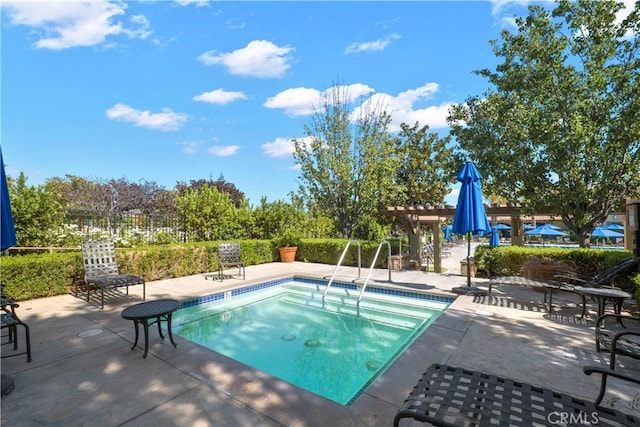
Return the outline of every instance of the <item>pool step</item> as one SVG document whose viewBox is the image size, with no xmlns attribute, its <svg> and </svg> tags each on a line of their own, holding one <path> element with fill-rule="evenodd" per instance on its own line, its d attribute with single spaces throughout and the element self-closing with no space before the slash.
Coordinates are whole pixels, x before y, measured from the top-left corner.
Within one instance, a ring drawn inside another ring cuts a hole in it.
<svg viewBox="0 0 640 427">
<path fill-rule="evenodd" d="M 315 301 L 307 301 L 292 297 L 288 297 L 280 302 L 284 304 L 307 307 L 312 310 L 321 310 L 327 312 L 354 317 L 358 317 L 375 323 L 390 325 L 394 327 L 408 329 L 413 329 L 425 322 L 430 320 L 431 317 L 427 315 L 423 316 L 412 316 L 367 308 L 361 306 L 359 314 L 356 305 L 337 304 L 328 302 L 323 306 Z"/>
<path fill-rule="evenodd" d="M 306 293 L 289 292 L 287 296 L 283 301 L 289 304 L 294 304 L 341 314 L 356 316 L 360 316 L 368 319 L 401 327 L 412 327 L 423 322 L 425 320 L 439 314 L 439 312 L 430 312 L 428 308 L 422 307 L 415 307 L 412 309 L 406 306 L 400 306 L 381 302 L 361 301 L 359 313 L 357 305 L 357 296 L 337 296 L 328 293 L 324 305 L 322 301 L 322 295 L 311 297 Z"/>
<path fill-rule="evenodd" d="M 404 298 L 396 296 L 365 292 L 361 301 L 361 307 L 367 306 L 381 309 L 396 313 L 401 312 L 411 313 L 412 310 L 425 308 L 429 309 L 442 310 L 446 308 L 449 304 L 448 302 L 423 299 L 408 298 Z M 359 293 L 359 289 L 347 289 L 335 287 L 337 288 L 330 288 L 326 296 L 327 301 L 334 301 L 346 304 L 357 304 L 357 300 Z M 287 291 L 294 293 L 305 295 L 312 299 L 318 299 L 321 303 L 324 290 L 324 286 L 300 284 L 286 286 Z"/>
</svg>

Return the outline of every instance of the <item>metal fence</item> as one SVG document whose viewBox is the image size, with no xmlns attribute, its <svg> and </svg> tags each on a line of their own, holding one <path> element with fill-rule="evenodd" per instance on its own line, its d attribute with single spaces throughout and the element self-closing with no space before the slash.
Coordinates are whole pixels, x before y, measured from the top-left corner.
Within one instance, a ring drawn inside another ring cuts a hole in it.
<svg viewBox="0 0 640 427">
<path fill-rule="evenodd" d="M 66 224 L 76 229 L 82 235 L 93 235 L 102 234 L 111 238 L 132 239 L 142 239 L 149 243 L 161 243 L 168 241 L 186 242 L 190 237 L 184 232 L 179 217 L 164 215 L 126 212 L 87 210 L 66 210 Z"/>
</svg>

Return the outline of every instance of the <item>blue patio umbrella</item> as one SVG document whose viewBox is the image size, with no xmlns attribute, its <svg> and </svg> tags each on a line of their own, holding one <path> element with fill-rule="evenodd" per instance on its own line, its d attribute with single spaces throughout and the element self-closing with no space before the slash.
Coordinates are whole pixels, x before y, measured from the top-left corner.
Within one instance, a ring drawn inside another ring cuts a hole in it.
<svg viewBox="0 0 640 427">
<path fill-rule="evenodd" d="M 524 232 L 525 235 L 539 235 L 545 237 L 556 237 L 567 236 L 567 233 L 563 232 L 564 231 L 559 230 L 557 226 L 553 226 L 548 224 L 545 224 Z"/>
<path fill-rule="evenodd" d="M 624 234 L 618 232 L 612 229 L 607 228 L 603 227 L 597 227 L 592 231 L 591 235 L 592 237 L 613 238 L 623 238 Z"/>
<path fill-rule="evenodd" d="M 498 229 L 495 225 L 491 230 L 490 246 L 493 247 L 499 246 L 500 244 L 499 231 Z"/>
<path fill-rule="evenodd" d="M 511 228 L 510 226 L 500 223 L 499 223 L 494 226 L 491 228 L 495 228 L 499 230 L 510 230 Z"/>
<path fill-rule="evenodd" d="M 16 240 L 14 223 L 11 208 L 7 183 L 6 178 L 4 165 L 1 150 L 0 151 L 0 212 L 1 216 L 0 233 L 0 250 L 3 251 L 8 248 L 16 245 Z"/>
<path fill-rule="evenodd" d="M 457 180 L 461 182 L 461 186 L 453 222 L 452 229 L 454 233 L 467 236 L 468 243 L 467 266 L 467 286 L 470 286 L 471 281 L 470 276 L 470 247 L 471 235 L 483 235 L 491 229 L 483 203 L 480 182 L 482 177 L 472 162 L 466 162 L 457 176 Z"/>
<path fill-rule="evenodd" d="M 563 237 L 568 235 L 568 234 L 560 230 L 559 227 L 548 224 L 544 224 L 532 229 L 524 232 L 525 235 L 538 235 L 543 237 Z M 543 240 L 543 246 L 544 244 L 544 238 Z"/>
<path fill-rule="evenodd" d="M 605 229 L 617 231 L 621 233 L 624 231 L 624 226 L 619 224 L 612 223 L 605 226 L 598 228 L 605 228 Z"/>
<path fill-rule="evenodd" d="M 442 230 L 444 234 L 444 238 L 447 242 L 448 241 L 451 239 L 451 229 L 452 229 L 451 225 L 446 225 L 442 227 Z"/>
<path fill-rule="evenodd" d="M 596 239 L 601 238 L 605 239 L 608 238 L 624 238 L 624 234 L 616 230 L 605 227 L 597 227 L 591 232 L 591 237 L 595 237 Z"/>
</svg>

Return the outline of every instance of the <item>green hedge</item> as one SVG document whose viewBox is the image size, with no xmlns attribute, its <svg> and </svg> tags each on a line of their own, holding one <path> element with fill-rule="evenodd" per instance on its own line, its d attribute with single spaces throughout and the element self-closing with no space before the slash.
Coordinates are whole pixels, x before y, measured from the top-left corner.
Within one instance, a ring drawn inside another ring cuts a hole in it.
<svg viewBox="0 0 640 427">
<path fill-rule="evenodd" d="M 4 256 L 0 257 L 0 266 L 2 274 L 2 282 L 6 284 L 6 293 L 17 301 L 66 294 L 73 291 L 74 286 L 83 284 L 82 257 L 79 251 L 68 252 Z M 201 243 L 175 244 L 163 246 L 147 246 L 128 249 L 117 249 L 116 254 L 122 272 L 126 271 L 142 277 L 147 281 L 166 279 L 216 271 L 218 267 L 218 242 L 203 242 Z M 296 260 L 315 263 L 336 264 L 347 242 L 343 239 L 303 239 L 296 254 Z M 243 255 L 246 265 L 254 265 L 279 261 L 279 253 L 274 243 L 269 240 L 240 240 Z M 361 242 L 362 263 L 363 267 L 369 267 L 377 248 L 377 243 Z M 357 266 L 357 245 L 352 244 L 342 265 Z M 378 267 L 387 267 L 387 248 L 383 247 L 379 256 Z M 397 242 L 392 248 L 392 252 L 397 250 Z"/>
<path fill-rule="evenodd" d="M 566 263 L 571 270 L 582 275 L 593 276 L 621 261 L 634 255 L 631 251 L 621 250 L 614 250 L 550 248 L 540 248 L 509 246 L 490 247 L 485 245 L 476 247 L 474 257 L 479 275 L 486 277 L 493 275 L 519 275 L 524 264 L 535 257 L 543 262 L 553 261 Z M 631 272 L 616 276 L 613 281 L 615 285 L 626 291 L 636 295 L 636 299 L 640 301 L 640 273 Z"/>
<path fill-rule="evenodd" d="M 296 255 L 296 260 L 301 261 L 327 264 L 336 265 L 347 243 L 346 239 L 303 239 L 301 243 L 298 247 L 298 251 Z M 369 267 L 374 257 L 379 244 L 378 242 L 360 241 L 361 253 L 361 261 L 363 267 Z M 345 255 L 342 265 L 347 266 L 358 266 L 358 256 L 357 245 L 354 241 L 350 246 L 348 251 Z M 385 244 L 380 252 L 376 263 L 376 267 L 382 267 L 386 268 L 387 262 L 388 249 Z M 397 254 L 398 248 L 398 242 L 390 242 L 391 250 L 392 254 Z"/>
</svg>

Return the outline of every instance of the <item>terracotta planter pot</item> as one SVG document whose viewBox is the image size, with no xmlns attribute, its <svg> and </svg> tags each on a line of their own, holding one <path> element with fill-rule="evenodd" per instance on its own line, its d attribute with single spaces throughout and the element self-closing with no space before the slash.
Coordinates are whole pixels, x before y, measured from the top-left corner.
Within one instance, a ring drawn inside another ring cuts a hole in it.
<svg viewBox="0 0 640 427">
<path fill-rule="evenodd" d="M 279 248 L 278 249 L 280 254 L 281 262 L 292 262 L 295 260 L 295 256 L 297 251 L 297 247 L 281 247 Z"/>
</svg>

